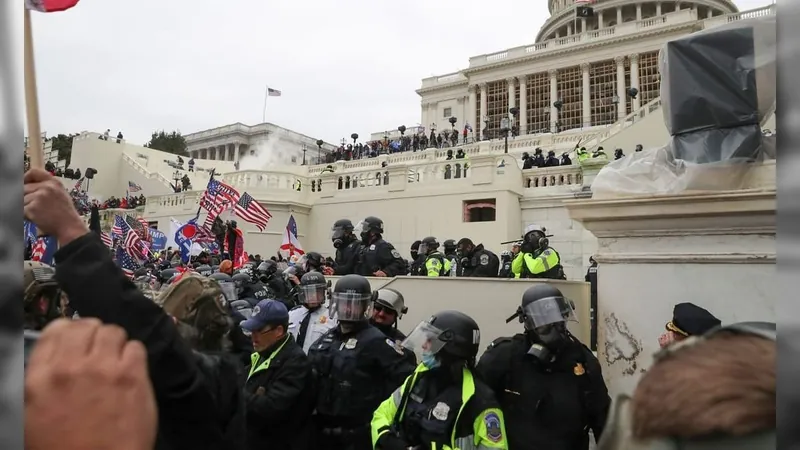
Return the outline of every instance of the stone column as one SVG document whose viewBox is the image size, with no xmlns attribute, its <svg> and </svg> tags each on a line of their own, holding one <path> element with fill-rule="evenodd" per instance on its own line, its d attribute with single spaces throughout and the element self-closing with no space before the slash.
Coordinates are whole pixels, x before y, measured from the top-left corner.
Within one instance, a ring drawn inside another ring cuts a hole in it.
<svg viewBox="0 0 800 450">
<path fill-rule="evenodd" d="M 234 162 L 238 162 L 240 160 L 241 144 L 236 142 L 235 147 Z"/>
<path fill-rule="evenodd" d="M 713 9 L 709 8 L 707 10 L 707 18 L 712 18 L 713 16 Z"/>
<path fill-rule="evenodd" d="M 527 134 L 527 113 L 528 109 L 527 92 L 527 75 L 519 76 L 520 102 L 519 125 L 520 135 L 524 135 Z"/>
<path fill-rule="evenodd" d="M 617 56 L 615 58 L 617 73 L 617 94 L 619 101 L 617 105 L 618 119 L 622 119 L 626 117 L 627 113 L 626 107 L 625 76 L 624 64 L 625 56 Z"/>
<path fill-rule="evenodd" d="M 478 112 L 477 97 L 477 92 L 478 87 L 475 85 L 471 85 L 468 87 L 469 97 L 469 104 L 467 121 L 472 127 L 474 131 L 478 129 L 478 125 L 479 125 L 477 116 Z"/>
<path fill-rule="evenodd" d="M 587 22 L 586 18 L 581 18 L 581 33 L 585 33 L 587 30 Z"/>
<path fill-rule="evenodd" d="M 558 109 L 553 106 L 553 103 L 558 99 L 557 78 L 558 71 L 552 68 L 548 73 L 550 77 L 550 107 L 551 115 L 550 113 L 551 131 L 553 133 L 557 132 L 558 113 Z"/>
<path fill-rule="evenodd" d="M 509 109 L 516 106 L 516 93 L 515 84 L 516 80 L 514 77 L 506 78 L 508 93 L 508 105 Z M 505 113 L 509 113 L 506 110 Z"/>
<path fill-rule="evenodd" d="M 568 23 L 567 26 L 567 36 L 571 36 L 573 33 L 573 28 L 572 23 Z"/>
<path fill-rule="evenodd" d="M 597 13 L 598 21 L 598 29 L 604 29 L 603 12 L 601 11 Z"/>
<path fill-rule="evenodd" d="M 662 3 L 658 2 L 656 4 L 656 16 L 660 16 L 662 15 L 662 11 L 661 4 Z"/>
<path fill-rule="evenodd" d="M 643 6 L 639 3 L 637 3 L 636 6 L 636 20 L 638 21 L 642 20 L 642 10 L 641 6 Z"/>
<path fill-rule="evenodd" d="M 480 104 L 480 117 L 477 118 L 480 122 L 481 136 L 481 140 L 485 134 L 484 129 L 483 116 L 487 115 L 488 100 L 487 95 L 487 83 L 480 83 L 480 91 L 481 95 Z"/>
<path fill-rule="evenodd" d="M 591 65 L 588 63 L 582 63 L 580 67 L 582 71 L 582 126 L 587 128 L 591 126 L 591 96 L 590 91 L 591 87 L 590 82 L 590 69 Z"/>
<path fill-rule="evenodd" d="M 617 7 L 616 9 L 617 21 L 617 25 L 621 25 L 623 22 L 623 20 L 622 7 Z"/>
<path fill-rule="evenodd" d="M 631 87 L 635 88 L 639 91 L 639 72 L 638 59 L 640 55 L 636 54 L 629 55 L 631 79 Z M 632 111 L 636 111 L 640 108 L 641 104 L 641 95 L 637 95 L 637 97 L 632 100 Z"/>
</svg>

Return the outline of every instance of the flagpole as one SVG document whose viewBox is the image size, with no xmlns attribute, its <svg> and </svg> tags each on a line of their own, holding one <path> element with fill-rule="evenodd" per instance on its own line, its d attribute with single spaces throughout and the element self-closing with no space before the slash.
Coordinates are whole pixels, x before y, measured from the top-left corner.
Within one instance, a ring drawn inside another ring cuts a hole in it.
<svg viewBox="0 0 800 450">
<path fill-rule="evenodd" d="M 215 168 L 212 168 L 210 177 L 206 187 L 206 191 L 207 191 L 211 183 L 214 179 L 215 173 Z M 198 219 L 200 214 L 202 210 L 202 201 L 201 203 L 198 207 L 197 213 L 196 214 L 195 221 Z"/>
<path fill-rule="evenodd" d="M 267 101 L 269 94 L 269 86 L 267 85 L 265 89 L 264 105 L 263 110 L 262 119 L 262 123 L 266 123 L 266 113 Z"/>
<path fill-rule="evenodd" d="M 30 162 L 30 166 L 34 168 L 43 168 L 43 145 L 42 141 L 36 78 L 33 44 L 31 17 L 29 8 L 24 8 L 24 70 L 26 113 Z"/>
</svg>

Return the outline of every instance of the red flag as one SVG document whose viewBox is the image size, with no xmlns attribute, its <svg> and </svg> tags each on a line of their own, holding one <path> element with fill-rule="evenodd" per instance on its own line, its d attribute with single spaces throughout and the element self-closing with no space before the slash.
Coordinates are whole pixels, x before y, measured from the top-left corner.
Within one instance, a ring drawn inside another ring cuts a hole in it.
<svg viewBox="0 0 800 450">
<path fill-rule="evenodd" d="M 57 12 L 64 11 L 73 7 L 76 6 L 79 0 L 24 0 L 26 9 L 42 12 Z"/>
</svg>

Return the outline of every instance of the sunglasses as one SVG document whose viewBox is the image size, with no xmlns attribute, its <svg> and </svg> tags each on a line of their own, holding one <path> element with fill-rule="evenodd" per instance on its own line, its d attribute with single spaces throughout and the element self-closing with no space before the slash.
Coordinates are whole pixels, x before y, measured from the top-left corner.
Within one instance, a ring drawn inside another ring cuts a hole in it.
<svg viewBox="0 0 800 450">
<path fill-rule="evenodd" d="M 373 303 L 373 310 L 377 312 L 395 313 L 396 312 L 392 309 L 386 306 L 375 303 L 374 305 Z"/>
</svg>

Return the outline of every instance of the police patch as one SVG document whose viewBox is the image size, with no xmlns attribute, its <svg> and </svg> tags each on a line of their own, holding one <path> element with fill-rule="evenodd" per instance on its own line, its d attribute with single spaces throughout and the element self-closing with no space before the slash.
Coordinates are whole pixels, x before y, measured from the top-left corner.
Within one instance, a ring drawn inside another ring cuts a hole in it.
<svg viewBox="0 0 800 450">
<path fill-rule="evenodd" d="M 400 254 L 396 249 L 392 249 L 391 252 L 392 257 L 396 258 L 397 259 L 401 259 L 401 255 Z"/>
<path fill-rule="evenodd" d="M 489 255 L 487 254 L 482 254 L 480 257 L 480 265 L 485 266 L 489 264 Z"/>
<path fill-rule="evenodd" d="M 485 415 L 484 420 L 486 428 L 487 437 L 491 442 L 498 443 L 503 439 L 503 435 L 499 416 L 494 412 L 490 412 Z"/>
<path fill-rule="evenodd" d="M 387 338 L 386 343 L 395 350 L 398 354 L 403 355 L 404 355 L 403 347 L 402 346 L 399 341 L 396 342 L 391 339 Z"/>
</svg>

